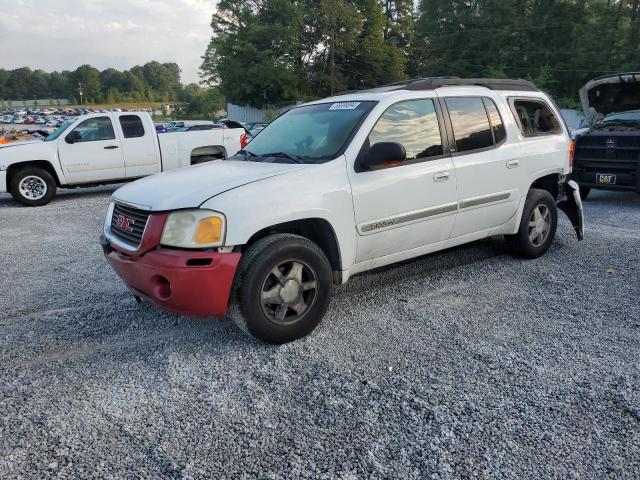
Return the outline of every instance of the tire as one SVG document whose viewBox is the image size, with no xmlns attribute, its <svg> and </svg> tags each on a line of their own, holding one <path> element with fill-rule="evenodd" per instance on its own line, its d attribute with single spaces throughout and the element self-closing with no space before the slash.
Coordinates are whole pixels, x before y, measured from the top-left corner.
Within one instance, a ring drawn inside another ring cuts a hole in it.
<svg viewBox="0 0 640 480">
<path fill-rule="evenodd" d="M 591 188 L 591 187 L 580 186 L 579 189 L 580 196 L 582 200 L 586 200 L 586 199 L 589 195 L 592 189 Z"/>
<path fill-rule="evenodd" d="M 306 336 L 315 329 L 322 319 L 328 306 L 333 286 L 332 269 L 326 256 L 316 244 L 306 238 L 289 234 L 275 234 L 257 241 L 242 257 L 236 277 L 228 314 L 238 327 L 252 336 L 268 343 L 279 344 L 290 342 Z"/>
<path fill-rule="evenodd" d="M 542 256 L 550 247 L 554 239 L 557 227 L 558 213 L 555 201 L 550 193 L 544 190 L 531 189 L 527 195 L 519 229 L 517 233 L 506 238 L 509 247 L 513 254 L 522 258 L 533 259 Z"/>
<path fill-rule="evenodd" d="M 56 182 L 50 173 L 43 169 L 36 167 L 26 167 L 12 176 L 10 183 L 10 191 L 15 200 L 27 206 L 33 207 L 47 204 L 52 200 L 56 193 Z"/>
</svg>

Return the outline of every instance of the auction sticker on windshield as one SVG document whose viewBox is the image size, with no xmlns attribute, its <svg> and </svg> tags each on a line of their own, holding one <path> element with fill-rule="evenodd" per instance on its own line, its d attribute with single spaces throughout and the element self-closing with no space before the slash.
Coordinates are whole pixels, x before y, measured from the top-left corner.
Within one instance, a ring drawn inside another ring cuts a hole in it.
<svg viewBox="0 0 640 480">
<path fill-rule="evenodd" d="M 353 110 L 357 108 L 360 104 L 360 102 L 338 102 L 340 103 L 336 103 L 332 104 L 329 110 Z"/>
</svg>

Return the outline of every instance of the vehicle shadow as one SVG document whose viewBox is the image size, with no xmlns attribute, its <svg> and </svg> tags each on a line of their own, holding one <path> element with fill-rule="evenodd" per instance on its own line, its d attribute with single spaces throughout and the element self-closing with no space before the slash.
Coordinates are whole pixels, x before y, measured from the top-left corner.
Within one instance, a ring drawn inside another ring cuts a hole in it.
<svg viewBox="0 0 640 480">
<path fill-rule="evenodd" d="M 103 197 L 106 195 L 110 195 L 123 184 L 114 184 L 105 186 L 71 189 L 66 189 L 62 188 L 58 189 L 56 195 L 49 205 L 52 205 L 78 198 L 89 199 Z M 15 200 L 9 193 L 5 194 L 0 194 L 0 208 L 4 207 L 27 208 Z"/>
</svg>

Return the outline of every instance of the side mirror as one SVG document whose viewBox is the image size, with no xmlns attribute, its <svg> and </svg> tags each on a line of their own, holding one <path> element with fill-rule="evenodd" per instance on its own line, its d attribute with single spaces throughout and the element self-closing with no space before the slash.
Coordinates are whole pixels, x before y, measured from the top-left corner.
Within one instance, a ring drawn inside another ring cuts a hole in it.
<svg viewBox="0 0 640 480">
<path fill-rule="evenodd" d="M 367 169 L 384 165 L 390 165 L 402 163 L 406 160 L 406 150 L 402 144 L 394 142 L 380 142 L 371 146 L 369 150 L 360 162 L 361 166 Z"/>
<path fill-rule="evenodd" d="M 73 130 L 66 136 L 65 141 L 70 144 L 73 144 L 81 140 L 81 134 L 77 130 Z"/>
</svg>

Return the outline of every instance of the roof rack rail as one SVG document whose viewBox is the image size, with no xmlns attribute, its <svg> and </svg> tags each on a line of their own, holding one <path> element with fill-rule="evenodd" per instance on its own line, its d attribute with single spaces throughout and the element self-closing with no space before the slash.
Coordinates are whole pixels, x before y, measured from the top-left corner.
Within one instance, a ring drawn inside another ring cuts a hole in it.
<svg viewBox="0 0 640 480">
<path fill-rule="evenodd" d="M 541 91 L 532 82 L 522 79 L 501 79 L 479 78 L 436 77 L 426 78 L 411 80 L 403 85 L 398 87 L 398 89 L 411 90 L 431 90 L 447 86 L 479 86 L 494 90 L 529 91 Z"/>
</svg>

